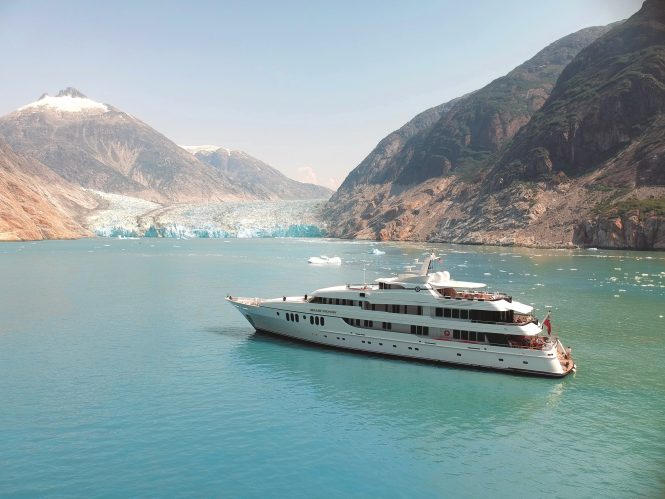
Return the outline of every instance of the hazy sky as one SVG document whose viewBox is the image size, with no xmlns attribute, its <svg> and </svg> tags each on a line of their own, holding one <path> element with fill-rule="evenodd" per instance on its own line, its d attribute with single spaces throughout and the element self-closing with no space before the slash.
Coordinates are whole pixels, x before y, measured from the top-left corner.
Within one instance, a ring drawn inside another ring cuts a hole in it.
<svg viewBox="0 0 665 499">
<path fill-rule="evenodd" d="M 422 111 L 482 86 L 512 69 L 555 40 L 584 27 L 607 24 L 630 16 L 640 8 L 641 0 L 572 0 L 364 1 L 360 0 L 296 1 L 60 1 L 0 0 L 0 41 L 3 71 L 0 115 L 4 115 L 48 92 L 52 95 L 71 85 L 94 100 L 109 103 L 139 118 L 181 145 L 213 144 L 243 150 L 299 180 L 314 181 L 334 188 L 388 134 Z"/>
</svg>

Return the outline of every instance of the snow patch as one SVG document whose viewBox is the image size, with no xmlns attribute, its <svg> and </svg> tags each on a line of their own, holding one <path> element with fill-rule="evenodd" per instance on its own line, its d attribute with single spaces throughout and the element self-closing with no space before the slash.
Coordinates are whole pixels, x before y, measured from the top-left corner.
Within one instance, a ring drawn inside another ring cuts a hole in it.
<svg viewBox="0 0 665 499">
<path fill-rule="evenodd" d="M 92 100 L 86 97 L 76 97 L 68 95 L 64 95 L 55 97 L 51 96 L 45 94 L 42 98 L 34 102 L 21 107 L 18 110 L 20 111 L 45 107 L 63 112 L 80 112 L 89 111 L 108 112 L 109 110 L 106 105 Z"/>
<path fill-rule="evenodd" d="M 221 148 L 215 145 L 181 145 L 179 146 L 192 154 L 195 154 L 199 152 L 214 152 Z"/>
</svg>

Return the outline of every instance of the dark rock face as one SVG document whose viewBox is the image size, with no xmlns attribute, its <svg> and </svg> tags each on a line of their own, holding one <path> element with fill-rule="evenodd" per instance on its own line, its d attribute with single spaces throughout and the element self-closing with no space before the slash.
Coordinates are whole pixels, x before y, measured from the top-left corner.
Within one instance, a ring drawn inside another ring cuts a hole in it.
<svg viewBox="0 0 665 499">
<path fill-rule="evenodd" d="M 663 184 L 663 170 L 665 147 L 663 140 L 663 116 L 665 112 L 665 1 L 646 1 L 638 13 L 588 46 L 565 68 L 545 105 L 518 134 L 499 162 L 493 173 L 492 188 L 504 188 L 514 180 L 535 180 L 546 178 L 549 173 L 563 172 L 570 177 L 579 176 L 599 168 L 623 153 L 627 152 L 617 165 L 623 180 L 633 186 Z M 546 152 L 552 164 L 552 171 L 546 172 L 534 166 L 533 153 L 535 149 Z M 650 146 L 648 151 L 628 148 L 638 142 Z M 662 147 L 654 147 L 659 140 Z"/>
<path fill-rule="evenodd" d="M 289 178 L 265 163 L 241 151 L 230 151 L 222 147 L 214 151 L 199 151 L 194 154 L 199 160 L 216 168 L 232 181 L 235 186 L 258 199 L 279 200 L 328 199 L 332 193 L 330 189 L 317 185 L 295 181 Z"/>
<path fill-rule="evenodd" d="M 652 213 L 641 213 L 638 209 L 622 215 L 602 216 L 579 223 L 575 228 L 573 236 L 573 243 L 583 246 L 594 247 L 624 249 L 652 249 L 665 250 L 665 218 Z"/>
</svg>

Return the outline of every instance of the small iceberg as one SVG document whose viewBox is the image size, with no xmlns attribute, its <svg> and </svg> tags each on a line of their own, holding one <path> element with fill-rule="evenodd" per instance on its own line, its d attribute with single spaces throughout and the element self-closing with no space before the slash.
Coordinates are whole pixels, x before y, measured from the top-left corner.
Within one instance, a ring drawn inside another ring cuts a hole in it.
<svg viewBox="0 0 665 499">
<path fill-rule="evenodd" d="M 332 258 L 322 255 L 319 257 L 313 256 L 308 259 L 308 264 L 323 264 L 340 265 L 342 262 L 340 257 L 332 257 Z"/>
<path fill-rule="evenodd" d="M 380 250 L 377 248 L 373 248 L 371 252 L 371 254 L 376 255 L 384 255 L 385 253 L 385 251 Z"/>
</svg>

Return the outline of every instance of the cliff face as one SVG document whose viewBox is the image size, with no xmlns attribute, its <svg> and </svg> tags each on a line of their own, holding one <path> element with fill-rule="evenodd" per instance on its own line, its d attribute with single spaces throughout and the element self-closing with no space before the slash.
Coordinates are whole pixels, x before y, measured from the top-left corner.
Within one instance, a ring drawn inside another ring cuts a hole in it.
<svg viewBox="0 0 665 499">
<path fill-rule="evenodd" d="M 36 160 L 15 154 L 6 144 L 0 140 L 0 240 L 72 239 L 92 235 L 80 223 L 85 213 L 97 206 L 97 200 L 77 186 L 70 184 Z"/>
<path fill-rule="evenodd" d="M 648 211 L 633 210 L 625 214 L 600 216 L 595 219 L 582 222 L 576 226 L 573 236 L 573 242 L 581 246 L 626 249 L 652 249 L 665 250 L 665 217 Z"/>
<path fill-rule="evenodd" d="M 662 248 L 662 230 L 665 207 L 665 1 L 648 0 L 637 14 L 607 30 L 596 31 L 597 39 L 587 36 L 575 55 L 568 50 L 569 64 L 559 65 L 560 76 L 550 92 L 542 83 L 535 95 L 544 97 L 539 103 L 533 92 L 525 91 L 532 66 L 540 67 L 534 60 L 549 57 L 547 53 L 557 42 L 505 77 L 460 100 L 427 129 L 408 158 L 401 156 L 409 144 L 393 157 L 401 163 L 392 170 L 399 172 L 392 180 L 341 187 L 328 204 L 331 225 L 336 236 L 348 237 L 545 246 L 585 245 L 616 248 Z M 419 154 L 421 168 L 411 168 Z"/>
</svg>

